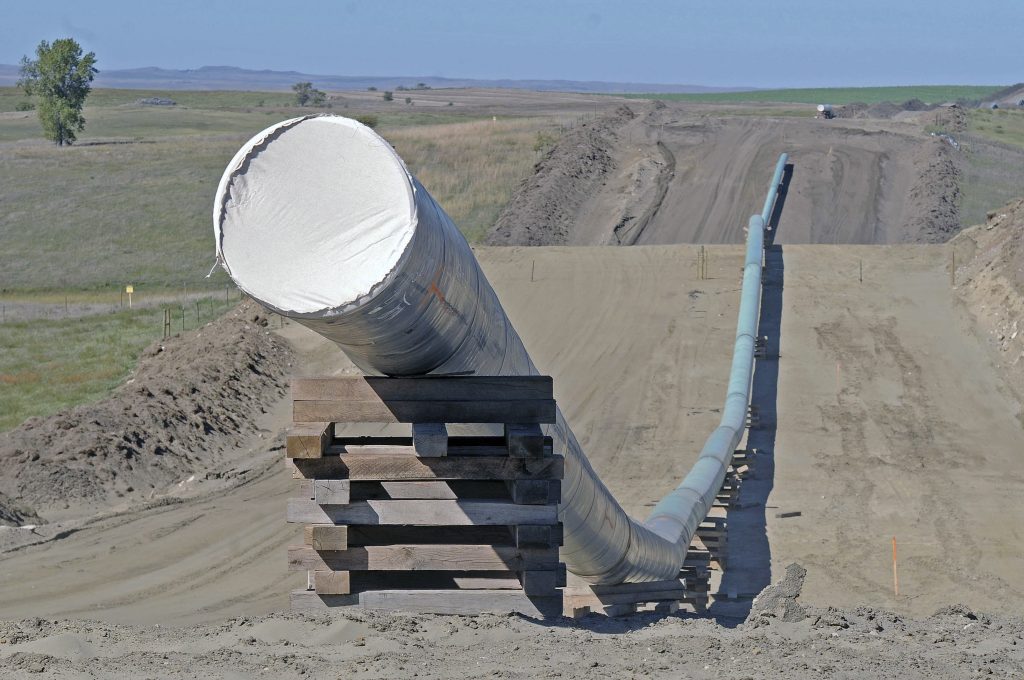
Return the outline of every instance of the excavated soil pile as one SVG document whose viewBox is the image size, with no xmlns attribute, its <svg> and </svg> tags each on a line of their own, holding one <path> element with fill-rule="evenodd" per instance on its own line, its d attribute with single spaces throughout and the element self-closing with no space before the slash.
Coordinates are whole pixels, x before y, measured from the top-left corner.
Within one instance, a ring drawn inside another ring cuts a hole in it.
<svg viewBox="0 0 1024 680">
<path fill-rule="evenodd" d="M 904 240 L 908 242 L 941 243 L 948 241 L 962 229 L 959 207 L 961 197 L 960 186 L 962 174 L 957 162 L 957 151 L 953 150 L 947 142 L 938 138 L 931 138 L 915 152 L 915 164 L 923 169 L 916 179 L 908 195 L 908 202 L 911 207 Z"/>
<path fill-rule="evenodd" d="M 534 176 L 524 181 L 498 219 L 486 242 L 491 245 L 565 245 L 574 225 L 579 208 L 588 197 L 599 191 L 602 181 L 614 167 L 613 147 L 616 140 L 616 130 L 636 116 L 629 107 L 623 105 L 606 115 L 585 123 L 568 133 L 536 164 Z"/>
<path fill-rule="evenodd" d="M 190 333 L 153 343 L 143 353 L 133 377 L 102 402 L 71 408 L 46 418 L 29 418 L 19 427 L 0 436 L 0 524 L 19 524 L 69 507 L 99 507 L 134 497 L 149 498 L 171 483 L 216 467 L 218 454 L 233 446 L 256 414 L 284 394 L 291 353 L 284 343 L 265 329 L 267 319 L 253 303 L 245 303 L 220 319 Z"/>
<path fill-rule="evenodd" d="M 1007 382 L 1016 392 L 1018 398 L 1024 400 L 1024 199 L 1019 199 L 998 210 L 990 212 L 985 224 L 972 227 L 959 235 L 952 243 L 957 257 L 956 278 L 957 290 L 986 336 L 989 344 L 1006 373 Z"/>
</svg>

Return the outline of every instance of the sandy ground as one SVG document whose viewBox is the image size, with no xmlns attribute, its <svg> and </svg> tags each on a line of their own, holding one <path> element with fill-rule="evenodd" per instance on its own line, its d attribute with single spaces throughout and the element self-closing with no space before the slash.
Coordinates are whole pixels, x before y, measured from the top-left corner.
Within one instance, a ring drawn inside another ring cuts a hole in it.
<svg viewBox="0 0 1024 680">
<path fill-rule="evenodd" d="M 497 245 L 640 245 L 686 243 L 741 243 L 748 217 L 762 202 L 779 153 L 788 152 L 794 168 L 790 182 L 786 229 L 778 238 L 785 243 L 857 243 L 943 242 L 958 230 L 959 159 L 942 140 L 928 136 L 919 123 L 884 120 L 816 120 L 812 118 L 718 115 L 687 105 L 633 103 L 627 105 L 635 116 L 606 115 L 570 134 L 541 163 L 540 171 L 504 210 L 488 242 Z M 566 203 L 577 191 L 585 195 L 578 201 Z"/>
<path fill-rule="evenodd" d="M 882 607 L 902 622 L 887 642 L 862 629 L 864 647 L 836 648 L 846 629 L 808 620 L 765 632 L 748 623 L 738 634 L 677 618 L 636 617 L 619 623 L 545 627 L 511 618 L 369 617 L 367 625 L 278 614 L 302 579 L 285 571 L 285 546 L 297 541 L 296 529 L 283 522 L 284 503 L 294 484 L 283 471 L 278 433 L 288 420 L 286 402 L 268 410 L 237 453 L 249 470 L 236 484 L 149 508 L 85 522 L 60 538 L 0 554 L 0 613 L 9 621 L 37 617 L 100 620 L 106 624 L 27 622 L 8 625 L 34 631 L 23 641 L 11 632 L 0 646 L 0 657 L 19 660 L 17 668 L 107 674 L 126 665 L 156 674 L 248 675 L 259 664 L 287 676 L 322 670 L 321 660 L 348 661 L 335 672 L 361 670 L 370 677 L 421 668 L 428 674 L 474 676 L 495 671 L 519 678 L 549 672 L 592 674 L 580 658 L 624 675 L 684 673 L 709 678 L 731 658 L 763 650 L 766 659 L 748 664 L 752 677 L 767 677 L 772 668 L 795 677 L 817 677 L 824 664 L 858 678 L 875 654 L 898 654 L 914 635 L 948 637 L 945 656 L 930 648 L 902 653 L 919 676 L 962 677 L 960 662 L 983 664 L 982 651 L 1019 674 L 1020 658 L 996 652 L 1020 638 L 1018 619 L 981 638 L 962 636 L 967 619 L 941 633 L 942 625 L 924 617 L 952 601 L 997 614 L 1019 614 L 1024 588 L 1024 509 L 1007 502 L 1024 488 L 1024 434 L 1016 417 L 1020 405 L 1004 387 L 994 360 L 949 286 L 947 246 L 849 247 L 786 245 L 771 252 L 762 326 L 780 357 L 759 362 L 754 396 L 767 422 L 750 436 L 762 450 L 756 476 L 744 488 L 744 508 L 733 513 L 733 571 L 719 587 L 742 595 L 756 592 L 795 560 L 809 569 L 801 600 L 813 606 Z M 640 516 L 684 474 L 720 414 L 739 285 L 740 248 L 709 245 L 709 279 L 697 278 L 697 246 L 631 248 L 481 248 L 477 254 L 540 368 L 554 374 L 556 396 L 599 473 L 628 511 Z M 296 345 L 302 373 L 323 374 L 348 368 L 338 352 L 306 330 L 291 324 L 281 332 Z M 743 620 L 749 597 L 711 609 L 721 623 Z M 900 597 L 891 596 L 891 537 L 900 543 Z M 671 662 L 639 661 L 633 653 L 653 644 L 674 652 Z M 832 613 L 869 624 L 863 609 Z M 777 518 L 784 511 L 801 511 L 800 517 Z"/>
</svg>

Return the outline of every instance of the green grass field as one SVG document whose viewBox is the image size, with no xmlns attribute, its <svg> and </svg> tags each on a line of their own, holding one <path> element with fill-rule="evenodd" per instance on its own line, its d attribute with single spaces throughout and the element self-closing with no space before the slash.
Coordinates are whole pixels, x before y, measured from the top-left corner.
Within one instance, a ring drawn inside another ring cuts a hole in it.
<svg viewBox="0 0 1024 680">
<path fill-rule="evenodd" d="M 133 369 L 140 353 L 148 344 L 163 336 L 163 308 L 154 307 L 64 319 L 41 319 L 0 324 L 0 431 L 14 427 L 29 416 L 46 416 L 67 407 L 101 398 L 125 379 Z M 222 300 L 207 299 L 201 302 L 202 323 L 209 321 L 226 308 Z M 197 326 L 195 305 L 184 309 L 186 327 L 191 330 Z M 181 308 L 174 308 L 173 333 L 181 330 Z"/>
<path fill-rule="evenodd" d="M 0 114 L 0 203 L 6 208 L 0 215 L 0 290 L 8 292 L 114 290 L 129 282 L 154 289 L 200 286 L 213 263 L 212 208 L 214 190 L 224 167 L 245 140 L 274 122 L 312 111 L 293 107 L 245 108 L 257 98 L 287 100 L 284 93 L 160 92 L 97 90 L 85 110 L 87 126 L 75 146 L 59 148 L 40 139 L 40 126 L 34 111 Z M 447 111 L 415 111 L 398 108 L 373 114 L 379 119 L 378 130 L 401 148 L 402 156 L 472 241 L 483 236 L 517 184 L 530 173 L 537 155 L 533 147 L 538 131 L 555 129 L 555 122 L 544 118 L 506 119 L 496 123 Z M 171 97 L 190 106 L 146 107 L 132 104 L 142 95 Z M 14 88 L 0 88 L 0 103 L 9 110 L 23 98 Z"/>
<path fill-rule="evenodd" d="M 1024 109 L 1000 109 L 994 110 L 980 109 L 969 112 L 969 132 L 998 143 L 1009 144 L 1024 149 Z"/>
<path fill-rule="evenodd" d="M 825 103 L 840 105 L 857 102 L 871 104 L 886 102 L 900 103 L 916 98 L 928 103 L 943 103 L 962 99 L 969 100 L 983 99 L 1003 86 L 998 85 L 986 86 L 904 86 L 882 87 L 782 89 L 724 93 L 668 94 L 629 94 L 624 96 L 634 98 L 657 99 L 694 102 L 719 103 L 796 103 L 814 104 Z"/>
</svg>

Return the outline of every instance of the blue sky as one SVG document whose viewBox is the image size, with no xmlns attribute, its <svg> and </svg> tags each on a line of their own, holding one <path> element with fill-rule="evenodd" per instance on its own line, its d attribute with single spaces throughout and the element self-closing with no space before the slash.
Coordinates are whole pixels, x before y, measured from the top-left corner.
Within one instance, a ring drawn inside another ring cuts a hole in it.
<svg viewBox="0 0 1024 680">
<path fill-rule="evenodd" d="M 219 65 L 337 75 L 418 75 L 487 78 L 597 80 L 758 87 L 924 84 L 1005 84 L 1024 80 L 1024 0 L 710 0 L 630 2 L 509 0 L 498 2 L 461 0 L 359 1 L 174 0 L 170 2 L 103 0 L 88 2 L 4 0 L 0 6 L 0 63 L 15 64 L 42 39 L 71 36 L 96 53 L 100 70 L 153 66 L 180 68 Z"/>
</svg>

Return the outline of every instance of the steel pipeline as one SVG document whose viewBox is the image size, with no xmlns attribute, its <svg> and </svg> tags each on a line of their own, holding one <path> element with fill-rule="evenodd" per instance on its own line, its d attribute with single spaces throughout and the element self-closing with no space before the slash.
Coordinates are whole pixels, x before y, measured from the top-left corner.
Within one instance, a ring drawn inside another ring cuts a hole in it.
<svg viewBox="0 0 1024 680">
<path fill-rule="evenodd" d="M 291 317 L 333 341 L 365 372 L 389 375 L 465 374 L 496 375 L 537 374 L 536 369 L 460 232 L 387 143 L 359 123 L 338 117 L 305 117 L 280 123 L 250 140 L 227 167 L 215 198 L 214 219 L 219 261 L 244 291 L 275 312 Z M 643 524 L 629 518 L 594 472 L 560 411 L 550 433 L 566 460 L 559 515 L 564 527 L 563 560 L 571 571 L 594 583 L 662 580 L 676 577 L 693 534 L 720 485 L 732 448 L 746 413 L 759 297 L 763 220 L 752 217 L 740 313 L 741 321 L 723 423 L 711 436 L 693 470 Z M 334 289 L 348 291 L 355 279 L 357 292 L 323 303 Z"/>
</svg>

